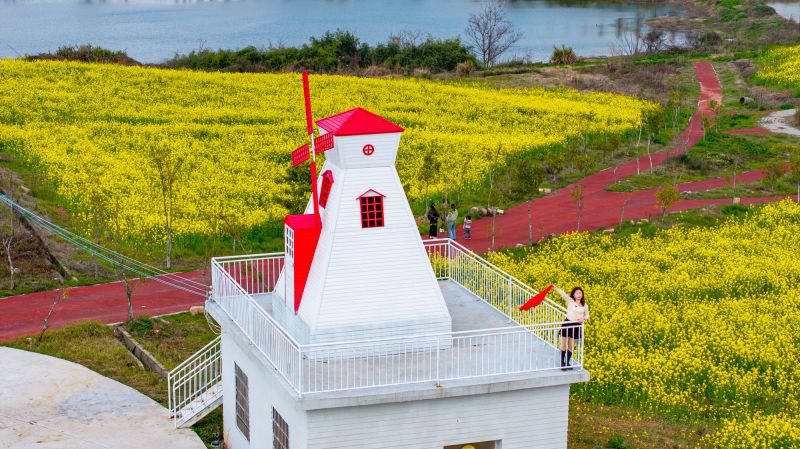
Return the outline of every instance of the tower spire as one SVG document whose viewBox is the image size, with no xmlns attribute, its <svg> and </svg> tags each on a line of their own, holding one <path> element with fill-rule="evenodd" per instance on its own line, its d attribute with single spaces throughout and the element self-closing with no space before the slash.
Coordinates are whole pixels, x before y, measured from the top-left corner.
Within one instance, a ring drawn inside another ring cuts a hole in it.
<svg viewBox="0 0 800 449">
<path fill-rule="evenodd" d="M 319 203 L 318 200 L 317 179 L 314 136 L 309 82 L 308 77 L 308 72 L 304 71 L 302 75 L 304 96 L 307 128 L 310 144 L 310 172 L 312 192 L 312 199 L 314 210 L 315 224 L 320 225 Z"/>
</svg>

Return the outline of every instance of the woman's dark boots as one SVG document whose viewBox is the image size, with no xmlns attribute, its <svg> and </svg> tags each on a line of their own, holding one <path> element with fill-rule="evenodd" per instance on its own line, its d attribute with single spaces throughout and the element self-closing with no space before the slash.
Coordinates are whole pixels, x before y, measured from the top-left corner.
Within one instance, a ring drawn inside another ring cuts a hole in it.
<svg viewBox="0 0 800 449">
<path fill-rule="evenodd" d="M 570 365 L 570 362 L 573 354 L 572 351 L 566 351 L 566 356 L 565 365 L 567 368 L 568 369 L 572 369 Z"/>
<path fill-rule="evenodd" d="M 566 351 L 562 350 L 561 352 L 560 363 L 561 370 L 566 370 Z"/>
</svg>

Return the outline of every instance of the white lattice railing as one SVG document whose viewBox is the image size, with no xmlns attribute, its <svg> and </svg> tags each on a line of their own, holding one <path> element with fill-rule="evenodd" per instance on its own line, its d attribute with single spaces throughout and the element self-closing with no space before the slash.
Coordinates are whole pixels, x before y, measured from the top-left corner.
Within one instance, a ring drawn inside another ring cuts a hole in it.
<svg viewBox="0 0 800 449">
<path fill-rule="evenodd" d="M 240 329 L 298 395 L 314 393 L 397 385 L 506 375 L 559 368 L 558 350 L 560 326 L 566 309 L 548 298 L 539 306 L 527 312 L 520 312 L 517 308 L 538 292 L 454 241 L 442 239 L 425 241 L 425 246 L 438 279 L 455 282 L 520 324 L 506 328 L 416 336 L 378 340 L 351 341 L 312 345 L 301 345 L 258 305 L 252 295 L 269 293 L 273 290 L 283 265 L 283 254 L 277 253 L 252 256 L 215 258 L 212 262 L 212 294 L 209 300 L 217 304 Z M 574 349 L 575 366 L 583 366 L 583 340 L 577 340 Z"/>
<path fill-rule="evenodd" d="M 214 402 L 221 394 L 221 338 L 219 336 L 172 370 L 168 376 L 168 408 L 176 428 L 192 418 L 194 413 L 201 413 L 204 407 Z"/>
</svg>

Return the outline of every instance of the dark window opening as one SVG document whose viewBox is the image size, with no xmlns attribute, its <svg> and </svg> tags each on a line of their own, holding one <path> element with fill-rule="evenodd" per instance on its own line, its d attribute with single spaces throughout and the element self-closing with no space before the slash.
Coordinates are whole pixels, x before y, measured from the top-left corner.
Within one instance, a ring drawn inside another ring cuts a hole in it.
<svg viewBox="0 0 800 449">
<path fill-rule="evenodd" d="M 273 406 L 272 411 L 273 437 L 273 449 L 289 449 L 289 429 L 288 424 L 277 411 Z"/>
<path fill-rule="evenodd" d="M 330 193 L 333 182 L 334 182 L 332 173 L 330 170 L 326 170 L 322 177 L 323 179 L 322 184 L 319 201 L 319 205 L 322 207 L 326 207 Z"/>
<path fill-rule="evenodd" d="M 245 373 L 235 363 L 235 382 L 236 404 L 236 425 L 248 441 L 250 440 L 249 427 L 249 402 L 248 379 Z"/>
<path fill-rule="evenodd" d="M 361 215 L 361 220 L 362 228 L 384 227 L 383 198 L 382 196 L 368 196 L 366 197 L 360 197 Z"/>
</svg>

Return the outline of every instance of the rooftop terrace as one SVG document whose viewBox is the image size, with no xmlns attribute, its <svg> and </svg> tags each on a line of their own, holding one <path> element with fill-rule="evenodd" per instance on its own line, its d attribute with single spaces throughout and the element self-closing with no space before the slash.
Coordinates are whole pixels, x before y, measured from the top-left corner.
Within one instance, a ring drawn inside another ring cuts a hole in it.
<svg viewBox="0 0 800 449">
<path fill-rule="evenodd" d="M 314 344 L 300 344 L 272 314 L 272 292 L 283 265 L 283 254 L 217 258 L 212 261 L 212 293 L 207 302 L 207 310 L 226 328 L 256 348 L 259 356 L 272 367 L 292 394 L 301 399 L 328 400 L 373 397 L 400 394 L 435 395 L 450 394 L 458 388 L 513 389 L 587 381 L 589 375 L 583 368 L 583 341 L 576 342 L 572 370 L 562 372 L 559 361 L 559 331 L 566 309 L 548 298 L 540 305 L 526 312 L 520 312 L 519 307 L 538 292 L 451 240 L 427 240 L 425 245 L 452 319 L 452 333 L 406 336 L 399 338 Z M 212 384 L 214 380 L 189 381 L 190 376 L 215 376 L 209 370 L 190 363 L 177 369 L 171 381 L 181 385 L 188 383 Z M 176 403 L 191 402 L 192 398 L 173 398 Z"/>
</svg>

